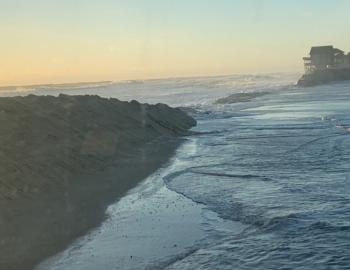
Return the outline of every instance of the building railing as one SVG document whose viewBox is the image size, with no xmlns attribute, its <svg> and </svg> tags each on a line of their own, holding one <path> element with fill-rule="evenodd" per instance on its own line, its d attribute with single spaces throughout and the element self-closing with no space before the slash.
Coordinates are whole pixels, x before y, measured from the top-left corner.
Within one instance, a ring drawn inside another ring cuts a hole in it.
<svg viewBox="0 0 350 270">
<path fill-rule="evenodd" d="M 345 60 L 340 61 L 336 59 L 333 65 L 324 65 L 316 64 L 312 63 L 312 62 L 310 57 L 305 57 L 303 58 L 304 62 L 304 66 L 305 74 L 310 74 L 314 72 L 319 70 L 338 69 L 350 68 L 350 60 L 347 61 Z"/>
</svg>

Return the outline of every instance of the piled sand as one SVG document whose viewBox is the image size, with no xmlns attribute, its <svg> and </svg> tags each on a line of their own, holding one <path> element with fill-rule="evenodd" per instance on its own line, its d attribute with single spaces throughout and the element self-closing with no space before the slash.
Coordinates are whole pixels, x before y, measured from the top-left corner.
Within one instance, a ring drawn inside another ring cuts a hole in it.
<svg viewBox="0 0 350 270">
<path fill-rule="evenodd" d="M 230 104 L 242 102 L 247 102 L 258 97 L 264 96 L 265 95 L 269 93 L 267 92 L 249 92 L 247 93 L 236 93 L 231 95 L 227 97 L 221 98 L 216 101 L 215 104 Z"/>
<path fill-rule="evenodd" d="M 350 68 L 343 68 L 341 69 L 333 69 L 317 70 L 310 74 L 304 74 L 299 80 L 297 84 L 298 86 L 305 87 L 315 86 L 332 82 L 350 80 Z"/>
<path fill-rule="evenodd" d="M 34 265 L 44 258 L 60 250 L 72 240 L 103 220 L 105 207 L 150 174 L 170 157 L 179 142 L 179 136 L 187 134 L 187 130 L 195 125 L 195 121 L 179 109 L 174 109 L 162 104 L 153 105 L 141 104 L 135 101 L 125 103 L 115 99 L 105 99 L 95 96 L 69 96 L 61 95 L 57 97 L 32 95 L 25 97 L 0 98 L 0 174 L 0 269 L 32 269 Z"/>
</svg>

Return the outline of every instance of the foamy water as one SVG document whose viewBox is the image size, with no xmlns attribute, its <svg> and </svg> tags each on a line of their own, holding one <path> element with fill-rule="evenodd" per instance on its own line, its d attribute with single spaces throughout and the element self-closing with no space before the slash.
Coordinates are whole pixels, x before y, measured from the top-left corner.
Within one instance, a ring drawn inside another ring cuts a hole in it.
<svg viewBox="0 0 350 270">
<path fill-rule="evenodd" d="M 160 80 L 111 84 L 102 88 L 66 90 L 66 93 L 89 93 L 128 99 L 138 99 L 149 103 L 163 102 L 178 106 L 191 106 L 197 109 L 195 116 L 199 122 L 196 129 L 203 134 L 189 137 L 169 164 L 157 172 L 121 200 L 107 209 L 110 217 L 101 227 L 74 243 L 67 250 L 43 264 L 39 269 L 238 269 L 348 269 L 350 262 L 350 166 L 350 83 L 340 83 L 304 89 L 292 86 L 298 76 L 277 74 L 255 77 L 251 75 L 202 78 Z M 271 93 L 247 103 L 227 105 L 213 105 L 216 99 L 233 93 L 249 91 L 266 91 Z M 49 90 L 41 90 L 40 94 L 46 94 Z"/>
<path fill-rule="evenodd" d="M 210 104 L 217 99 L 236 92 L 252 92 L 268 90 L 271 91 L 279 90 L 296 82 L 298 74 L 267 74 L 263 75 L 238 75 L 211 77 L 177 78 L 139 81 L 104 82 L 98 83 L 90 83 L 59 85 L 44 85 L 23 87 L 3 87 L 0 91 L 0 96 L 26 95 L 30 94 L 43 95 L 52 95 L 56 96 L 61 93 L 72 95 L 85 95 L 85 94 L 116 98 L 129 101 L 134 99 L 139 101 L 153 104 L 161 102 L 174 106 L 184 106 Z"/>
</svg>

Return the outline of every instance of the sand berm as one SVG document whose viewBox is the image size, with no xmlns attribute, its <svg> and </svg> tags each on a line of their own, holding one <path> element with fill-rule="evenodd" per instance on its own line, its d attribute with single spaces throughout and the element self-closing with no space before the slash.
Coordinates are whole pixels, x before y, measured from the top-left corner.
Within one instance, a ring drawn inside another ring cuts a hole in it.
<svg viewBox="0 0 350 270">
<path fill-rule="evenodd" d="M 96 96 L 73 96 L 61 95 L 57 97 L 29 95 L 25 97 L 0 97 L 0 269 L 19 270 L 33 269 L 36 264 L 45 258 L 65 248 L 70 242 L 101 222 L 105 217 L 105 208 L 118 199 L 127 191 L 168 161 L 179 144 L 183 141 L 182 136 L 188 134 L 188 130 L 196 124 L 195 120 L 180 110 L 163 104 L 149 105 L 135 101 L 123 102 L 116 99 L 106 99 Z"/>
</svg>

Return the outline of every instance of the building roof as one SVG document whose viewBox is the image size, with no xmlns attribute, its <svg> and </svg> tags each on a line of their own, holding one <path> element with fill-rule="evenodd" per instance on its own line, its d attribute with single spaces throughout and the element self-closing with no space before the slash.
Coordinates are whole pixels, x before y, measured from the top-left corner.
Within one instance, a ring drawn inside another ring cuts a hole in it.
<svg viewBox="0 0 350 270">
<path fill-rule="evenodd" d="M 340 53 L 335 53 L 334 57 L 335 55 L 335 58 L 344 58 L 346 55 L 342 52 L 338 52 Z"/>
<path fill-rule="evenodd" d="M 334 53 L 337 54 L 344 54 L 344 51 L 341 50 L 337 48 L 334 48 Z"/>
<path fill-rule="evenodd" d="M 331 46 L 321 46 L 313 47 L 311 48 L 310 55 L 313 54 L 332 54 L 334 53 L 334 49 L 333 46 L 329 45 Z"/>
</svg>

